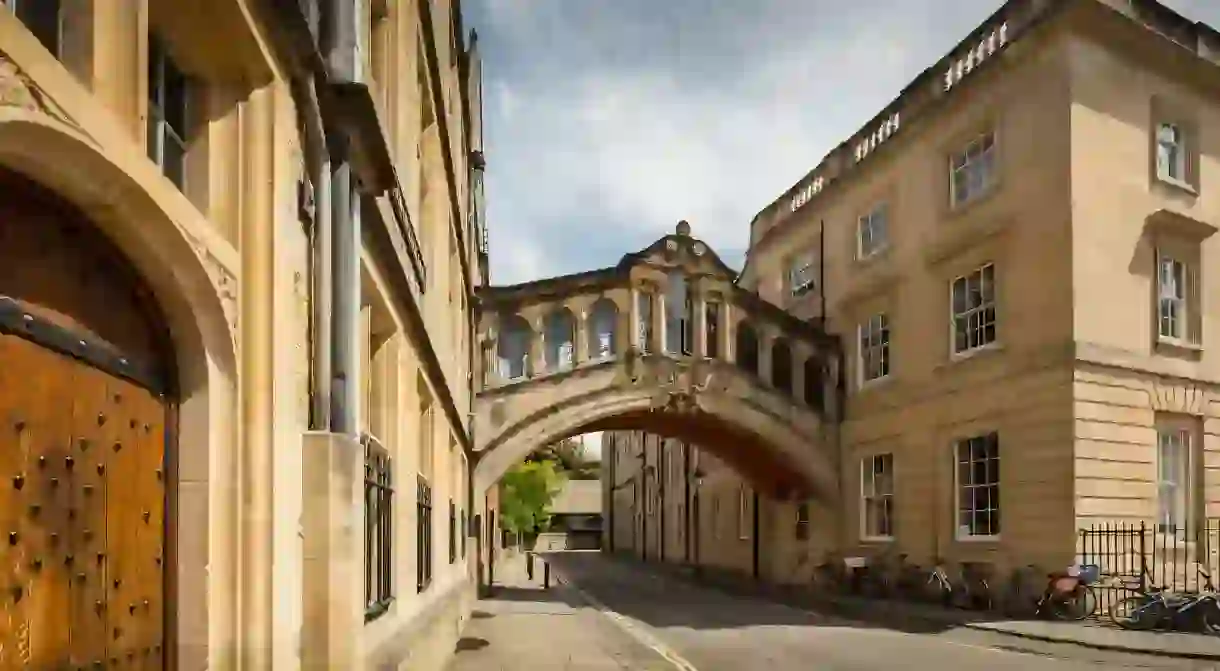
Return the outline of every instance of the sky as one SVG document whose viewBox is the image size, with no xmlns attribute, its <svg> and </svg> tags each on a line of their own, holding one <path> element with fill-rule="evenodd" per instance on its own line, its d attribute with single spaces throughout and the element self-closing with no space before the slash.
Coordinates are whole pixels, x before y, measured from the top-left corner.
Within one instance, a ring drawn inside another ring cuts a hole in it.
<svg viewBox="0 0 1220 671">
<path fill-rule="evenodd" d="M 465 21 L 478 31 L 483 55 L 487 215 L 493 284 L 509 284 L 610 265 L 668 233 L 682 218 L 731 265 L 741 268 L 751 218 L 815 166 L 825 154 L 879 112 L 908 83 L 1002 4 L 997 0 L 497 0 L 467 0 Z M 1161 0 L 1187 17 L 1220 26 L 1220 0 Z"/>
<path fill-rule="evenodd" d="M 625 253 L 645 247 L 684 220 L 733 267 L 742 267 L 750 219 L 819 163 L 822 157 L 874 116 L 926 67 L 938 60 L 1003 3 L 994 0 L 466 0 L 466 24 L 478 30 L 483 58 L 487 213 L 492 283 L 502 285 L 612 265 Z M 1220 26 L 1220 0 L 1161 0 L 1190 19 Z M 600 434 L 585 437 L 588 453 L 600 453 Z"/>
</svg>

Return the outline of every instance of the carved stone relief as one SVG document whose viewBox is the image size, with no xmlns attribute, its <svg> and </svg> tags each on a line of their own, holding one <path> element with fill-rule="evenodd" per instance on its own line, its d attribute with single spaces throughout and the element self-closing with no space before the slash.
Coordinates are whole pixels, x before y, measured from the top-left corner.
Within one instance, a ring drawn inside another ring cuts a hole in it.
<svg viewBox="0 0 1220 671">
<path fill-rule="evenodd" d="M 0 50 L 0 106 L 15 107 L 48 115 L 77 129 L 83 131 L 79 124 L 17 65 L 6 52 Z"/>
<path fill-rule="evenodd" d="M 236 277 L 216 258 L 206 246 L 197 240 L 191 240 L 193 248 L 203 265 L 219 297 L 226 321 L 235 344 L 238 325 L 237 294 L 238 289 Z"/>
</svg>

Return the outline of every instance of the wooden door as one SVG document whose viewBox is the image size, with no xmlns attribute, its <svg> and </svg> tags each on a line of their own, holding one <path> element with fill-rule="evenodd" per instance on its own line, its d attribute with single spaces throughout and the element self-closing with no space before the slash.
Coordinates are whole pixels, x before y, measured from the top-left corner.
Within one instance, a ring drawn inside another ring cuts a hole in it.
<svg viewBox="0 0 1220 671">
<path fill-rule="evenodd" d="M 0 669 L 112 668 L 154 669 L 162 667 L 164 458 L 165 408 L 162 400 L 137 385 L 15 335 L 0 335 L 0 469 L 7 481 L 0 489 L 0 524 L 5 534 L 0 571 L 4 624 L 0 629 Z"/>
<path fill-rule="evenodd" d="M 16 176 L 0 173 L 0 669 L 165 669 L 165 593 L 167 478 L 167 374 L 157 342 L 163 322 L 149 306 L 148 292 L 111 244 L 78 214 L 42 190 Z"/>
</svg>

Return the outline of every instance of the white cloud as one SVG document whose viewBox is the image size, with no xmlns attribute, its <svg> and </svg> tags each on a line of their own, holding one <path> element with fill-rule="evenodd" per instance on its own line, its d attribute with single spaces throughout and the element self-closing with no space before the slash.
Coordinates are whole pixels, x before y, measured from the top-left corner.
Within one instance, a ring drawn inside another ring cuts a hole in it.
<svg viewBox="0 0 1220 671">
<path fill-rule="evenodd" d="M 664 10 L 646 1 L 595 5 L 539 0 L 485 0 L 492 32 L 486 67 L 494 101 L 489 110 L 489 205 L 494 283 L 504 284 L 607 265 L 670 231 L 679 218 L 691 221 L 695 233 L 720 251 L 745 248 L 750 218 L 814 166 L 828 150 L 858 130 L 927 65 L 939 58 L 1000 4 L 975 0 L 929 0 L 897 4 L 863 0 L 847 5 L 818 0 L 771 0 L 749 10 L 702 0 L 668 0 Z M 1184 10 L 1213 0 L 1181 0 L 1169 3 Z"/>
</svg>

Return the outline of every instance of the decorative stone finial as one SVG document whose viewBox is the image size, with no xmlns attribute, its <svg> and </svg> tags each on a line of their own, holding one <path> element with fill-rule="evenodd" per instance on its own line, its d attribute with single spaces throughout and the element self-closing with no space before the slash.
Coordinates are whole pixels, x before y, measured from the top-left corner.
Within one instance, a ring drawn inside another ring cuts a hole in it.
<svg viewBox="0 0 1220 671">
<path fill-rule="evenodd" d="M 689 223 L 685 220 L 678 221 L 675 231 L 676 235 L 684 237 L 689 237 L 691 232 L 691 227 Z"/>
</svg>

